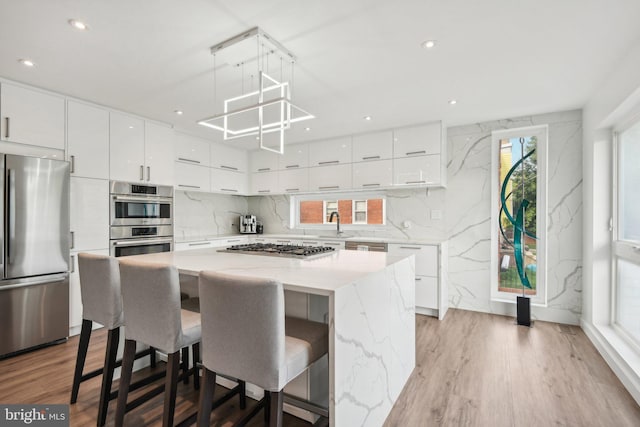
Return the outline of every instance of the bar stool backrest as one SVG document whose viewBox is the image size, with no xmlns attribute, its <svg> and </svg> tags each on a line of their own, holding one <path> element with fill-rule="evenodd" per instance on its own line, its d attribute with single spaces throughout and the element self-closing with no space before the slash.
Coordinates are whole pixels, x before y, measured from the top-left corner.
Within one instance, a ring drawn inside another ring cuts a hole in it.
<svg viewBox="0 0 640 427">
<path fill-rule="evenodd" d="M 119 265 L 117 259 L 112 257 L 79 252 L 78 259 L 81 293 L 81 298 L 83 306 L 83 319 L 94 321 L 101 324 L 110 330 L 123 325 L 123 314 L 121 290 Z"/>
</svg>

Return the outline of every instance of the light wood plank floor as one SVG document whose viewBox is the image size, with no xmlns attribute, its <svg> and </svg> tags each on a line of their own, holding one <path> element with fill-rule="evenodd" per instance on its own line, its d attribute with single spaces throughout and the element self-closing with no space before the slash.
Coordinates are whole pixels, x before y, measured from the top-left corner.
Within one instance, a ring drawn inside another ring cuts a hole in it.
<svg viewBox="0 0 640 427">
<path fill-rule="evenodd" d="M 444 321 L 417 315 L 416 323 L 417 345 L 417 366 L 385 425 L 386 426 L 640 426 L 640 409 L 594 348 L 580 328 L 537 321 L 532 329 L 515 326 L 512 318 L 459 310 L 450 310 Z M 0 361 L 0 403 L 68 403 L 78 341 L 76 336 L 66 343 Z M 100 377 L 82 383 L 78 403 L 70 406 L 71 426 L 95 426 Z M 158 397 L 128 414 L 125 421 L 128 426 L 161 425 L 162 397 Z M 176 420 L 181 420 L 197 408 L 197 395 L 191 384 L 187 386 L 181 384 L 178 389 Z M 212 414 L 212 426 L 225 427 L 242 415 L 235 398 Z M 106 333 L 97 330 L 92 338 L 86 369 L 98 368 L 103 362 Z M 301 427 L 310 425 L 294 417 L 286 416 L 285 427 Z M 112 400 L 106 426 L 112 426 L 116 402 Z M 262 416 L 257 416 L 249 426 L 262 426 Z"/>
</svg>

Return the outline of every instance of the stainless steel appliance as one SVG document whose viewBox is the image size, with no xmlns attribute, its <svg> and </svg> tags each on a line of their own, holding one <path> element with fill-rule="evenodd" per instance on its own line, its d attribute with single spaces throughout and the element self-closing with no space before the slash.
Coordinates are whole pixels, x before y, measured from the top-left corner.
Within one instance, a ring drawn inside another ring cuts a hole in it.
<svg viewBox="0 0 640 427">
<path fill-rule="evenodd" d="M 287 245 L 264 243 L 254 243 L 250 244 L 246 244 L 230 246 L 224 249 L 218 250 L 218 252 L 223 252 L 244 254 L 273 256 L 302 259 L 313 259 L 331 254 L 335 252 L 334 247 L 314 246 L 309 246 Z"/>
<path fill-rule="evenodd" d="M 257 231 L 257 220 L 255 215 L 241 215 L 239 218 L 239 229 L 240 233 L 244 233 L 255 234 Z"/>
<path fill-rule="evenodd" d="M 70 238 L 69 209 L 69 166 L 67 162 L 46 159 L 0 154 L 0 211 L 3 216 L 0 232 L 0 357 L 33 347 L 64 339 L 69 335 L 69 260 Z"/>
<path fill-rule="evenodd" d="M 347 240 L 345 243 L 345 249 L 348 250 L 375 251 L 373 252 L 388 252 L 388 244 L 385 242 L 358 241 L 351 241 Z"/>
<path fill-rule="evenodd" d="M 172 251 L 173 247 L 173 188 L 169 186 L 143 185 L 123 182 L 111 181 L 111 201 L 110 254 L 115 257 Z"/>
</svg>

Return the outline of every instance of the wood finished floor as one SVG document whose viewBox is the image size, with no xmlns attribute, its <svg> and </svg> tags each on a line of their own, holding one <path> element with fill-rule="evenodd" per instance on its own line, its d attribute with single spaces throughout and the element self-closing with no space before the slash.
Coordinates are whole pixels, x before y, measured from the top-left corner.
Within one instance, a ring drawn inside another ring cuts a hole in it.
<svg viewBox="0 0 640 427">
<path fill-rule="evenodd" d="M 384 426 L 640 426 L 640 409 L 594 348 L 580 328 L 537 321 L 532 329 L 514 326 L 512 318 L 459 310 L 450 310 L 442 323 L 432 317 L 416 316 L 417 366 Z M 0 361 L 0 403 L 24 403 L 45 404 L 68 403 L 78 341 L 76 336 L 65 343 Z M 78 403 L 70 406 L 71 426 L 94 426 L 96 420 L 100 381 L 99 377 L 81 384 Z M 126 426 L 161 425 L 162 397 L 158 397 L 126 415 Z M 175 421 L 180 421 L 196 409 L 198 395 L 190 385 L 179 384 Z M 86 365 L 87 370 L 102 366 L 107 336 L 102 330 L 93 333 Z M 236 398 L 212 413 L 212 426 L 225 427 L 242 416 Z M 310 425 L 294 417 L 286 416 L 284 426 L 301 427 Z M 111 402 L 106 426 L 113 426 L 116 401 Z M 257 416 L 249 426 L 262 426 L 262 416 Z M 250 400 L 247 411 L 256 403 Z"/>
</svg>

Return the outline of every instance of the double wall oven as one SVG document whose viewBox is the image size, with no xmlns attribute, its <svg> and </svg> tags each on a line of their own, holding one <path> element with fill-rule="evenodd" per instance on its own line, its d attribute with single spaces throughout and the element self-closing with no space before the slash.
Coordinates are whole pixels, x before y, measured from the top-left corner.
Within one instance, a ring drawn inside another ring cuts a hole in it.
<svg viewBox="0 0 640 427">
<path fill-rule="evenodd" d="M 115 181 L 110 182 L 110 253 L 114 257 L 172 251 L 173 247 L 173 186 L 145 185 Z"/>
</svg>

